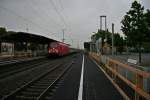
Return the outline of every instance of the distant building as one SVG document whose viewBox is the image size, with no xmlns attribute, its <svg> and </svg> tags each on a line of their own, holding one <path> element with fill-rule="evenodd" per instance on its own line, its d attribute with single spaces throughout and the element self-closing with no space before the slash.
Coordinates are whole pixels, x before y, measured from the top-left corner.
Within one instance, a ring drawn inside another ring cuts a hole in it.
<svg viewBox="0 0 150 100">
<path fill-rule="evenodd" d="M 0 55 L 3 56 L 3 55 L 8 56 L 13 56 L 14 54 L 14 43 L 8 43 L 4 42 L 2 43 L 1 44 L 1 50 Z"/>
<path fill-rule="evenodd" d="M 90 51 L 95 52 L 97 52 L 96 47 L 96 35 L 92 35 L 91 38 L 90 47 Z"/>
<path fill-rule="evenodd" d="M 105 42 L 103 46 L 103 54 L 111 54 L 111 52 L 112 50 L 110 45 L 106 42 Z"/>
<path fill-rule="evenodd" d="M 95 42 L 97 53 L 103 52 L 102 51 L 102 39 L 100 37 L 97 41 L 96 39 L 96 44 Z"/>
</svg>

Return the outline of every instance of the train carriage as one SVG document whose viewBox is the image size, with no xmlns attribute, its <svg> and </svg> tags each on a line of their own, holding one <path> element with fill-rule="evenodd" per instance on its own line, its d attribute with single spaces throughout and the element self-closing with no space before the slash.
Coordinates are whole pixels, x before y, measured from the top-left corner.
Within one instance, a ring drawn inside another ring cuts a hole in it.
<svg viewBox="0 0 150 100">
<path fill-rule="evenodd" d="M 49 57 L 56 56 L 61 56 L 69 54 L 70 48 L 69 49 L 69 45 L 66 44 L 61 42 L 52 42 L 49 44 L 48 51 L 48 55 Z"/>
</svg>

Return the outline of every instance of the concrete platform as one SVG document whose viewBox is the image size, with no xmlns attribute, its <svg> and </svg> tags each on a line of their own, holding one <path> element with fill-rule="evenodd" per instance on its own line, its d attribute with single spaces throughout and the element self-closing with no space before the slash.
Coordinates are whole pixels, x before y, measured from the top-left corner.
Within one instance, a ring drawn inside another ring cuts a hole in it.
<svg viewBox="0 0 150 100">
<path fill-rule="evenodd" d="M 11 65 L 12 64 L 24 62 L 38 59 L 45 58 L 45 56 L 33 57 L 27 57 L 13 58 L 10 57 L 4 58 L 0 56 L 0 66 Z"/>
<path fill-rule="evenodd" d="M 83 100 L 123 100 L 123 98 L 113 85 L 111 83 L 100 69 L 92 60 L 85 56 L 85 61 L 84 76 L 84 81 Z"/>
<path fill-rule="evenodd" d="M 78 58 L 75 58 L 75 63 L 70 70 L 66 75 L 61 85 L 56 91 L 51 99 L 52 100 L 123 100 L 123 98 L 106 77 L 103 73 L 94 62 L 87 57 L 85 55 L 84 60 L 84 64 L 82 64 L 83 59 L 83 55 L 81 54 L 76 57 Z M 83 78 L 83 85 L 80 86 L 83 86 L 80 92 L 81 92 L 81 96 L 80 98 L 78 97 L 79 95 L 80 81 L 82 65 L 84 65 Z"/>
</svg>

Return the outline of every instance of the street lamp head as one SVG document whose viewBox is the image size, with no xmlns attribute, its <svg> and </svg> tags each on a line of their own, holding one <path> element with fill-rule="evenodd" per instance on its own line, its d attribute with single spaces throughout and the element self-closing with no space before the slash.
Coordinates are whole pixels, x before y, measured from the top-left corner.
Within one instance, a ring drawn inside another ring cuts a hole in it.
<svg viewBox="0 0 150 100">
<path fill-rule="evenodd" d="M 106 15 L 102 15 L 99 17 L 106 17 Z"/>
</svg>

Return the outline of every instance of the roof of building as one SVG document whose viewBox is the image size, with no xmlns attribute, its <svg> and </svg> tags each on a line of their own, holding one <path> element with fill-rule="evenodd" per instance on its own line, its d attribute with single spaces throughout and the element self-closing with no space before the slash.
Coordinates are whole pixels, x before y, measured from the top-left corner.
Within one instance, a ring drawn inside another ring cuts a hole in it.
<svg viewBox="0 0 150 100">
<path fill-rule="evenodd" d="M 40 35 L 30 34 L 32 33 L 21 32 L 17 32 L 12 34 L 8 34 L 6 35 L 1 37 L 1 41 L 4 42 L 31 42 L 35 43 L 46 44 L 51 42 L 58 41 L 50 38 L 48 38 Z"/>
</svg>

